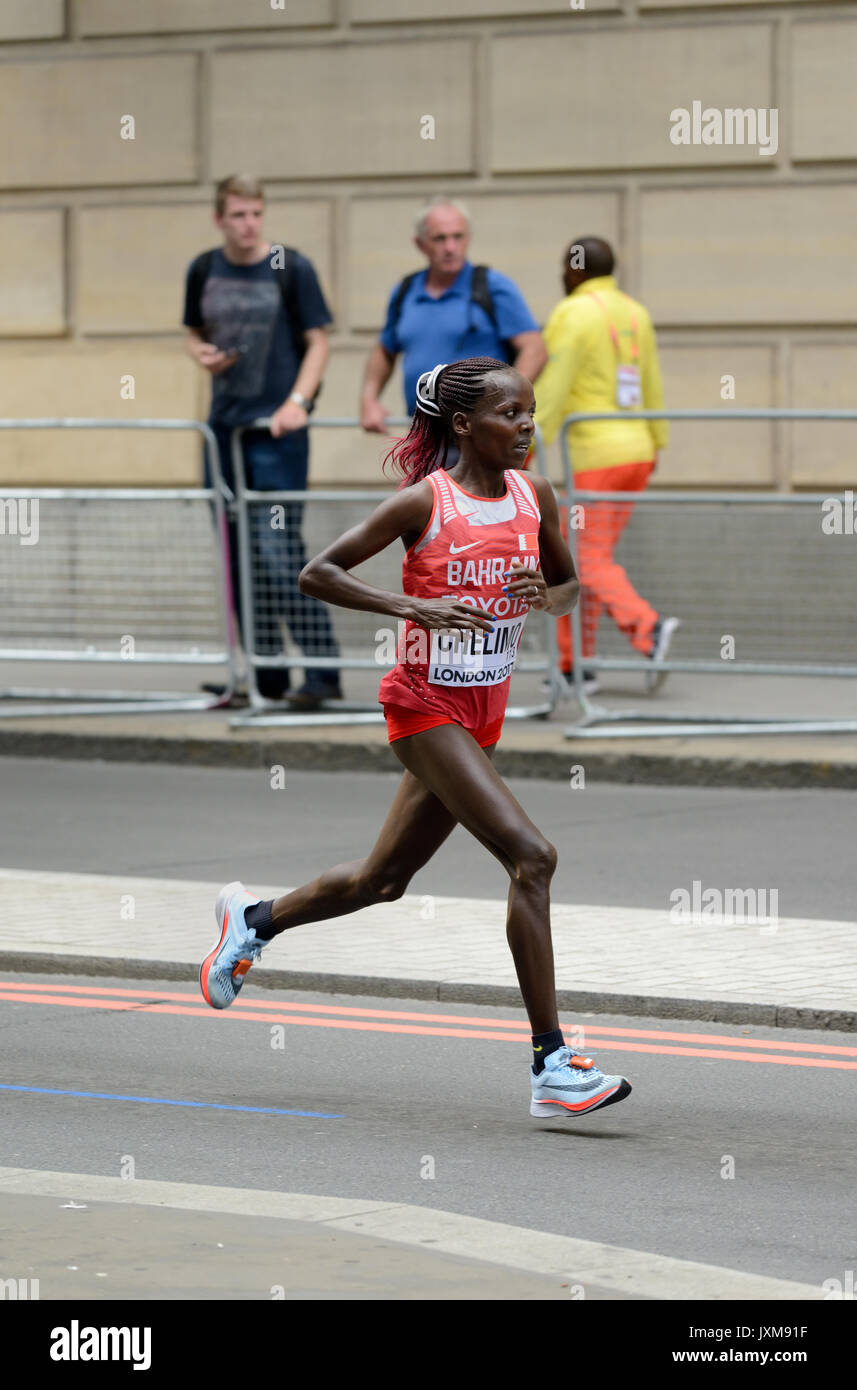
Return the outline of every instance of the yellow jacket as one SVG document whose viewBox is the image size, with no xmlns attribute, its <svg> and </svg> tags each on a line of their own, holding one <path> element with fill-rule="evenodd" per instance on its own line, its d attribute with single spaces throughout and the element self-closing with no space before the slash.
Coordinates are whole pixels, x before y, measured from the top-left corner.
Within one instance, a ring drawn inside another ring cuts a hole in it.
<svg viewBox="0 0 857 1390">
<path fill-rule="evenodd" d="M 620 292 L 613 276 L 593 277 L 577 287 L 553 309 L 543 334 L 550 359 L 536 381 L 536 420 L 548 445 L 555 439 L 563 419 L 573 412 L 617 410 L 616 385 L 617 364 L 632 364 L 636 345 L 642 400 L 637 409 L 660 409 L 664 404 L 654 331 L 649 313 L 642 305 Z M 668 443 L 668 424 L 664 421 L 585 421 L 570 427 L 568 434 L 574 472 L 649 460 Z M 611 333 L 611 324 L 615 331 L 618 350 Z"/>
</svg>

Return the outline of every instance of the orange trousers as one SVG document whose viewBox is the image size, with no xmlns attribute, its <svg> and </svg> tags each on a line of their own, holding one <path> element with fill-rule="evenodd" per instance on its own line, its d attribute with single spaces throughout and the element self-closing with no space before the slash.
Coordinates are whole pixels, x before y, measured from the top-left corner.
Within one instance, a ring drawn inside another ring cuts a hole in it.
<svg viewBox="0 0 857 1390">
<path fill-rule="evenodd" d="M 584 658 L 595 655 L 597 628 L 604 609 L 637 651 L 647 656 L 651 648 L 652 632 L 658 615 L 655 609 L 637 593 L 623 568 L 613 561 L 613 550 L 632 513 L 633 502 L 602 501 L 581 503 L 582 517 L 575 528 L 581 596 L 582 654 Z M 643 491 L 654 466 L 654 460 L 576 472 L 575 487 L 589 491 Z M 569 672 L 572 668 L 571 622 L 567 616 L 558 620 L 558 640 L 561 670 Z M 568 509 L 562 508 L 563 536 L 568 537 Z"/>
</svg>

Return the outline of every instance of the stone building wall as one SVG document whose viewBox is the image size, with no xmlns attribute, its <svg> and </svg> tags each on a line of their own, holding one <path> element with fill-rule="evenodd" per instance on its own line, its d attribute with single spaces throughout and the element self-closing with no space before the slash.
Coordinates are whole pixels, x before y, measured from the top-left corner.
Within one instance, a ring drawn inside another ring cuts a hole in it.
<svg viewBox="0 0 857 1390">
<path fill-rule="evenodd" d="M 267 182 L 269 238 L 297 245 L 314 259 L 335 315 L 334 352 L 318 414 L 354 415 L 362 367 L 393 282 L 421 262 L 411 242 L 413 214 L 428 195 L 446 191 L 468 201 L 476 228 L 471 256 L 514 276 L 541 322 L 560 296 L 560 253 L 573 235 L 602 234 L 619 249 L 621 285 L 649 305 L 658 329 L 669 406 L 854 406 L 857 375 L 857 2 L 721 0 L 513 0 L 281 0 L 150 0 L 5 0 L 0 10 L 0 391 L 2 416 L 99 415 L 201 417 L 208 383 L 181 348 L 183 270 L 194 253 L 218 239 L 209 219 L 212 182 L 235 169 L 256 172 Z M 784 426 L 752 424 L 679 426 L 658 476 L 661 484 L 827 487 L 855 484 L 855 428 L 844 424 Z M 196 478 L 196 451 L 186 438 L 133 434 L 0 436 L 0 482 L 181 483 Z M 671 112 L 698 109 L 777 111 L 777 145 L 673 143 Z M 326 484 L 376 481 L 380 443 L 354 431 L 315 437 L 312 479 Z M 398 380 L 387 391 L 391 409 L 402 408 Z M 120 381 L 133 376 L 135 399 L 122 399 Z M 734 378 L 734 401 L 722 399 L 726 377 Z M 127 116 L 133 116 L 133 139 L 121 138 Z"/>
</svg>

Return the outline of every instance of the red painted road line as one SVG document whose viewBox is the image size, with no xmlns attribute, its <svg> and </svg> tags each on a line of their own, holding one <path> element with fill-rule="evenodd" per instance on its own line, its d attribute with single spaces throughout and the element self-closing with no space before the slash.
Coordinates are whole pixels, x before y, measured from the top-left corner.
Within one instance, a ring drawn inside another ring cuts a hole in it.
<svg viewBox="0 0 857 1390">
<path fill-rule="evenodd" d="M 144 1012 L 133 1001 L 115 1000 L 104 998 L 91 998 L 83 999 L 59 997 L 55 995 L 42 993 L 38 986 L 27 994 L 6 992 L 5 986 L 0 985 L 0 999 L 13 1002 L 34 1003 L 61 1006 L 122 1011 Z"/>
<path fill-rule="evenodd" d="M 579 1026 L 585 1034 L 594 1036 L 600 1046 L 600 1034 L 613 1038 L 637 1038 L 667 1041 L 732 1044 L 738 1042 L 744 1047 L 805 1053 L 810 1052 L 857 1057 L 857 1047 L 778 1040 L 751 1039 L 725 1034 L 691 1033 L 665 1030 L 625 1028 L 586 1024 Z M 430 1020 L 436 1023 L 482 1026 L 491 1023 L 504 1029 L 519 1030 L 529 1036 L 529 1023 L 525 1021 L 405 1011 L 290 1002 L 281 1006 L 294 1013 L 301 1012 L 410 1021 Z M 35 986 L 16 982 L 0 981 L 0 989 L 27 992 L 37 991 L 44 994 L 55 992 L 188 1002 L 199 1004 L 201 996 L 196 992 L 130 990 L 122 988 L 48 984 Z M 269 1011 L 276 1006 L 261 1000 L 240 997 L 231 1008 Z M 566 1031 L 570 1032 L 575 1025 L 565 1025 Z"/>
<path fill-rule="evenodd" d="M 0 989 L 0 998 L 19 1002 L 94 1009 L 107 1009 L 151 1015 L 156 1014 L 202 1017 L 213 1020 L 219 1014 L 234 1021 L 287 1024 L 299 1026 L 404 1034 L 521 1042 L 519 1034 L 489 1030 L 422 1027 L 410 1024 L 389 1024 L 380 1022 L 294 1016 L 286 1014 L 247 1014 L 157 1003 L 141 1011 L 130 1002 L 64 998 L 48 995 L 3 994 Z M 857 1069 L 857 1062 L 830 1060 L 816 1058 L 753 1054 L 730 1050 L 678 1047 L 598 1039 L 598 1049 L 608 1051 L 651 1053 L 832 1069 Z"/>
</svg>

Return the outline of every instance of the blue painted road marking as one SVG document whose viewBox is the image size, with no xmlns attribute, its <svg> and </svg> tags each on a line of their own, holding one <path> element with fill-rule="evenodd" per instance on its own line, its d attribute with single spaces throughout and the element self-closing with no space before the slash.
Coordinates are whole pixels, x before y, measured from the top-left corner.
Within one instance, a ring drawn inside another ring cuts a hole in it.
<svg viewBox="0 0 857 1390">
<path fill-rule="evenodd" d="M 193 1108 L 208 1108 L 226 1111 L 237 1111 L 250 1113 L 299 1116 L 317 1118 L 346 1118 L 341 1114 L 337 1114 L 289 1109 L 281 1109 L 200 1102 L 107 1093 L 95 1093 L 60 1090 L 0 1083 L 0 1090 L 73 1097 L 115 1100 Z"/>
</svg>

